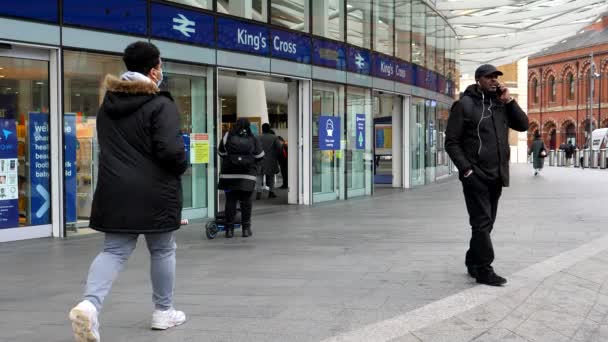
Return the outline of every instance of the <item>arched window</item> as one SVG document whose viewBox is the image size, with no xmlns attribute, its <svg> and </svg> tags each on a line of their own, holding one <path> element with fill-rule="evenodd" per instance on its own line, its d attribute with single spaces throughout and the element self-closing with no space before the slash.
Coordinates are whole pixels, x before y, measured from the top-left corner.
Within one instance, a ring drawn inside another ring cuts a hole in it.
<svg viewBox="0 0 608 342">
<path fill-rule="evenodd" d="M 557 89 L 557 85 L 555 79 L 555 78 L 552 74 L 549 78 L 549 86 L 550 94 L 549 99 L 550 97 L 550 102 L 555 102 L 556 100 Z"/>
<path fill-rule="evenodd" d="M 535 78 L 532 82 L 533 99 L 533 103 L 536 104 L 539 102 L 538 85 L 538 80 L 536 79 Z"/>
<path fill-rule="evenodd" d="M 568 87 L 568 98 L 569 100 L 573 100 L 575 95 L 575 85 L 574 78 L 572 73 L 569 73 L 567 77 Z"/>
</svg>

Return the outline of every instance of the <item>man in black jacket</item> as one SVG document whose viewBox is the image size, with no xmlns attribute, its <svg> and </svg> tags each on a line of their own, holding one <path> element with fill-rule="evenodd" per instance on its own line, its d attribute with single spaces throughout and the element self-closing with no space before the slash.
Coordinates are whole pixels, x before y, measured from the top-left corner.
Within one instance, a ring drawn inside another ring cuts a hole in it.
<svg viewBox="0 0 608 342">
<path fill-rule="evenodd" d="M 511 96 L 508 89 L 498 83 L 498 76 L 503 74 L 493 66 L 488 64 L 479 67 L 474 74 L 477 84 L 469 86 L 462 97 L 452 106 L 446 130 L 445 149 L 459 170 L 459 177 L 462 183 L 465 200 L 470 219 L 472 235 L 465 262 L 469 274 L 476 279 L 478 283 L 496 286 L 504 285 L 507 281 L 495 273 L 491 265 L 494 259 L 494 253 L 490 235 L 496 218 L 498 202 L 503 186 L 509 186 L 509 170 L 510 148 L 508 140 L 509 128 L 525 132 L 528 128 L 528 117 Z"/>
<path fill-rule="evenodd" d="M 182 201 L 181 176 L 189 166 L 185 155 L 184 144 L 180 134 L 180 119 L 176 105 L 169 94 L 158 90 L 163 78 L 159 49 L 147 42 L 136 42 L 126 47 L 123 58 L 128 71 L 119 78 L 107 76 L 105 82 L 107 92 L 97 115 L 97 132 L 100 150 L 98 181 L 93 200 L 90 222 L 91 228 L 105 233 L 104 249 L 95 259 L 90 267 L 83 300 L 69 312 L 76 341 L 100 341 L 98 314 L 113 283 L 134 249 L 139 235 L 144 234 L 151 258 L 151 277 L 155 307 L 151 324 L 152 329 L 167 329 L 184 323 L 186 319 L 184 312 L 173 309 L 173 294 L 175 270 L 175 253 L 176 245 L 173 231 L 180 228 Z"/>
</svg>

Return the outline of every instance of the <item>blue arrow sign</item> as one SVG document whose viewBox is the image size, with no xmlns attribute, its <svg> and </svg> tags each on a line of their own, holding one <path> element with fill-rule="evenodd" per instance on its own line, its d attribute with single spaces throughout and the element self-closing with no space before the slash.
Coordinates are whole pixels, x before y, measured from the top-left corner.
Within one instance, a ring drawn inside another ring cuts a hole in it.
<svg viewBox="0 0 608 342">
<path fill-rule="evenodd" d="M 29 129 L 30 173 L 30 225 L 41 225 L 50 223 L 50 146 L 49 123 L 49 114 L 45 113 L 29 113 Z"/>
</svg>

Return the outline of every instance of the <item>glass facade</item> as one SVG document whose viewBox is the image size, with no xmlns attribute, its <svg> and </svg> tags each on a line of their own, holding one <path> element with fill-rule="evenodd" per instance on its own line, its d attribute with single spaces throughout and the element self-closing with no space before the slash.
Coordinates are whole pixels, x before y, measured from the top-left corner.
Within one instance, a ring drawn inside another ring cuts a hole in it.
<svg viewBox="0 0 608 342">
<path fill-rule="evenodd" d="M 271 24 L 277 26 L 284 27 L 289 29 L 298 31 L 309 32 L 309 23 L 308 19 L 309 5 L 309 0 L 271 0 Z"/>
<path fill-rule="evenodd" d="M 312 17 L 313 25 L 313 34 L 318 36 L 335 40 L 343 41 L 345 36 L 344 32 L 345 14 L 343 9 L 344 7 L 344 0 L 317 0 L 313 2 L 312 7 L 313 13 Z"/>
<path fill-rule="evenodd" d="M 364 48 L 371 49 L 371 19 L 372 0 L 347 0 L 346 4 L 347 12 L 347 29 L 348 27 L 347 43 Z"/>
<path fill-rule="evenodd" d="M 268 13 L 267 0 L 225 0 L 221 1 L 216 1 L 217 12 L 227 14 L 243 18 L 262 22 L 266 22 L 268 18 Z M 182 0 L 185 2 L 189 0 Z"/>
<path fill-rule="evenodd" d="M 70 51 L 64 51 L 64 125 L 70 128 L 73 134 L 64 133 L 64 140 L 67 153 L 65 157 L 66 165 L 69 161 L 75 166 L 73 172 L 66 172 L 64 179 L 66 197 L 64 203 L 66 210 L 66 224 L 71 228 L 86 227 L 88 224 L 93 196 L 96 185 L 98 166 L 98 155 L 99 149 L 96 134 L 96 116 L 105 94 L 104 79 L 107 74 L 118 76 L 126 70 L 120 57 L 116 56 Z M 68 146 L 75 145 L 74 152 Z"/>
<path fill-rule="evenodd" d="M 425 99 L 416 97 L 413 97 L 411 102 L 410 111 L 410 121 L 409 125 L 410 129 L 410 182 L 411 186 L 419 186 L 425 184 L 426 146 L 426 120 Z"/>
<path fill-rule="evenodd" d="M 373 19 L 374 27 L 374 43 L 373 50 L 392 56 L 394 53 L 394 0 L 376 0 L 374 3 L 374 21 Z"/>
<path fill-rule="evenodd" d="M 412 10 L 410 1 L 406 1 L 402 2 L 397 2 L 395 9 L 395 56 L 406 61 L 411 61 L 412 45 Z"/>
<path fill-rule="evenodd" d="M 118 76 L 126 70 L 120 56 L 106 55 L 72 51 L 64 51 L 64 126 L 67 128 L 64 133 L 66 171 L 64 177 L 65 190 L 66 224 L 72 230 L 88 226 L 92 201 L 97 179 L 99 146 L 96 137 L 96 116 L 106 91 L 103 84 L 106 74 Z M 190 66 L 167 62 L 163 64 L 164 79 L 161 89 L 170 91 L 178 108 L 182 125 L 181 132 L 187 141 L 193 133 L 209 134 L 212 139 L 213 133 L 208 129 L 207 104 L 208 103 L 206 68 Z M 208 207 L 207 184 L 208 171 L 207 164 L 197 164 L 191 166 L 182 177 L 184 209 L 196 209 Z"/>
<path fill-rule="evenodd" d="M 413 0 L 412 3 L 412 56 L 412 62 L 419 65 L 426 66 L 426 6 L 422 0 Z"/>
<path fill-rule="evenodd" d="M 183 177 L 184 217 L 201 218 L 213 215 L 217 203 L 215 157 L 213 152 L 218 138 L 217 95 L 214 90 L 220 72 L 215 60 L 205 55 L 178 54 L 175 49 L 215 48 L 240 54 L 232 62 L 256 56 L 281 59 L 275 63 L 313 64 L 312 71 L 294 70 L 293 79 L 287 67 L 279 76 L 289 78 L 289 104 L 274 104 L 275 91 L 266 91 L 270 106 L 253 114 L 268 114 L 274 130 L 295 140 L 299 133 L 313 140 L 305 157 L 298 155 L 296 175 L 301 189 L 289 189 L 290 203 L 312 203 L 368 195 L 374 192 L 377 152 L 387 152 L 398 132 L 390 120 L 389 107 L 404 106 L 384 98 L 404 98 L 405 93 L 378 96 L 380 89 L 362 87 L 364 79 L 348 77 L 340 84 L 323 71 L 345 71 L 393 80 L 400 77 L 385 70 L 395 59 L 374 57 L 373 51 L 437 72 L 427 74 L 426 85 L 401 76 L 397 82 L 417 86 L 415 94 L 428 98 L 413 98 L 405 112 L 391 118 L 407 118 L 403 129 L 410 130 L 409 148 L 404 146 L 402 153 L 410 153 L 410 185 L 427 184 L 449 173 L 449 161 L 443 147 L 447 110 L 446 90 L 455 85 L 448 81 L 443 90 L 443 79 L 458 81 L 457 38 L 451 27 L 424 0 L 175 0 L 159 1 L 143 0 L 130 7 L 133 21 L 117 23 L 92 11 L 80 21 L 71 21 L 77 1 L 59 1 L 57 25 L 84 32 L 94 39 L 109 31 L 122 39 L 154 41 L 168 56 L 163 66 L 165 79 L 160 88 L 172 92 L 180 114 L 182 136 L 187 150 L 193 138 L 208 148 L 208 162 L 191 165 Z M 0 124 L 14 130 L 17 148 L 14 156 L 0 155 L 0 201 L 16 192 L 10 227 L 42 226 L 31 230 L 52 228 L 55 235 L 57 230 L 49 212 L 57 215 L 62 200 L 66 224 L 58 235 L 87 226 L 97 175 L 99 149 L 96 137 L 96 115 L 105 93 L 104 80 L 107 74 L 119 76 L 125 69 L 118 41 L 108 41 L 98 47 L 87 41 L 74 40 L 64 46 L 58 32 L 58 47 L 35 48 L 48 54 L 57 48 L 57 58 L 41 59 L 0 55 Z M 64 194 L 40 216 L 34 209 L 46 195 L 37 186 L 50 187 L 51 147 L 64 153 L 64 167 L 57 166 L 52 173 L 64 172 L 63 189 L 53 189 Z M 287 116 L 292 120 L 307 118 L 301 132 L 290 132 L 286 127 Z M 55 146 L 42 130 L 63 124 L 64 133 L 48 134 L 65 146 Z M 26 27 L 35 17 L 22 21 L 0 7 L 0 17 L 8 17 Z M 203 26 L 212 31 L 214 27 L 227 30 L 223 36 L 201 35 Z M 298 91 L 307 93 L 300 108 L 293 96 Z M 382 125 L 385 139 L 378 145 L 376 124 Z M 176 12 L 185 17 L 179 29 L 173 26 Z M 381 163 L 386 171 L 393 156 L 383 155 Z M 0 229 L 5 228 L 4 213 L 0 205 Z M 327 147 L 329 131 L 333 133 L 331 148 Z M 243 20 L 218 20 L 229 15 Z M 13 36 L 0 34 L 0 39 L 15 40 Z M 53 79 L 60 79 L 59 86 L 53 86 Z"/>
<path fill-rule="evenodd" d="M 167 0 L 167 1 L 184 5 L 186 5 L 199 8 L 208 9 L 208 10 L 212 9 L 213 4 L 213 0 Z"/>
</svg>

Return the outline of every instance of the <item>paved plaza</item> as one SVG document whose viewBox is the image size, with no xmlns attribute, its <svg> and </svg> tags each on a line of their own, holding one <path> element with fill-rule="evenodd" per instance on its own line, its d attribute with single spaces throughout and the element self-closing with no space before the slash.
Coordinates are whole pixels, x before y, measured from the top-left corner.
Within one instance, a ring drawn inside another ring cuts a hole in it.
<svg viewBox="0 0 608 342">
<path fill-rule="evenodd" d="M 454 177 L 423 188 L 402 191 L 380 190 L 375 197 L 308 207 L 281 206 L 279 211 L 255 214 L 252 238 L 216 239 L 203 239 L 202 222 L 192 223 L 177 233 L 178 251 L 175 305 L 189 316 L 185 325 L 162 333 L 148 329 L 152 311 L 148 253 L 142 241 L 112 290 L 101 316 L 101 341 L 324 341 L 458 342 L 463 341 L 559 342 L 608 341 L 608 206 L 608 171 L 547 167 L 541 176 L 533 178 L 531 165 L 512 165 L 511 187 L 504 190 L 493 234 L 496 255 L 495 270 L 510 281 L 504 288 L 477 285 L 465 272 L 464 255 L 470 234 L 460 182 Z M 79 301 L 88 268 L 102 244 L 102 234 L 65 239 L 46 239 L 0 244 L 0 341 L 72 341 L 67 312 Z"/>
</svg>

